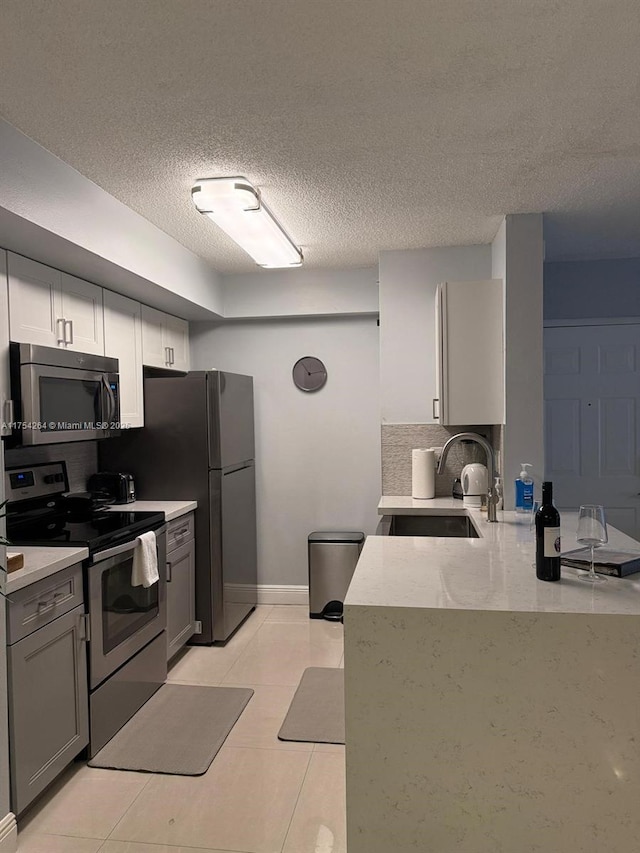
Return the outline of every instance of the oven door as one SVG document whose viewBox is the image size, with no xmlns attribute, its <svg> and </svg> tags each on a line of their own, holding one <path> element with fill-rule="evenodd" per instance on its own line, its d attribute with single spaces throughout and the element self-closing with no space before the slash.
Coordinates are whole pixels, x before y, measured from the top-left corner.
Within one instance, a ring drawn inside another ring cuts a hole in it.
<svg viewBox="0 0 640 853">
<path fill-rule="evenodd" d="M 21 443 L 25 445 L 35 445 L 104 438 L 118 434 L 119 411 L 118 374 L 37 364 L 23 364 L 20 369 L 21 399 Z"/>
<path fill-rule="evenodd" d="M 89 675 L 90 689 L 94 689 L 166 628 L 166 525 L 156 530 L 159 581 L 148 588 L 131 586 L 131 578 L 135 540 L 97 553 L 86 569 L 89 605 Z"/>
</svg>

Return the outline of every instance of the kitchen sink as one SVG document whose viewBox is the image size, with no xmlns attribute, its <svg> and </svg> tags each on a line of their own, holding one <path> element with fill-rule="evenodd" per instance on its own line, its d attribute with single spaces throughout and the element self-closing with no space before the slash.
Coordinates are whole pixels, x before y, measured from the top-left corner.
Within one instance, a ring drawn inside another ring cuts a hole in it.
<svg viewBox="0 0 640 853">
<path fill-rule="evenodd" d="M 395 515 L 383 517 L 381 524 L 381 532 L 386 535 L 399 536 L 412 536 L 480 538 L 478 533 L 469 517 L 462 515 Z"/>
</svg>

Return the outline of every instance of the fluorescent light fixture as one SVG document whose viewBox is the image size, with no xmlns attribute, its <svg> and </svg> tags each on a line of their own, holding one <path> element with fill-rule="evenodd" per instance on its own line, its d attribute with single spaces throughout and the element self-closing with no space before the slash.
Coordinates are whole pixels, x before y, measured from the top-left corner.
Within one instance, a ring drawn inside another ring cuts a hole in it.
<svg viewBox="0 0 640 853">
<path fill-rule="evenodd" d="M 243 177 L 213 178 L 198 180 L 192 189 L 192 198 L 198 211 L 209 217 L 233 240 L 256 261 L 258 265 L 267 268 L 276 268 L 300 266 L 303 259 L 302 253 L 282 228 L 261 199 L 260 192 Z"/>
</svg>

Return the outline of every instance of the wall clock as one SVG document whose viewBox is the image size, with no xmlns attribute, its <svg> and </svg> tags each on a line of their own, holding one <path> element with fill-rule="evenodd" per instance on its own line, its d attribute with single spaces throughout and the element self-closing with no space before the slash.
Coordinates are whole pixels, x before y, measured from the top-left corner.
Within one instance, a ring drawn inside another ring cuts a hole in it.
<svg viewBox="0 0 640 853">
<path fill-rule="evenodd" d="M 309 356 L 304 356 L 297 361 L 294 366 L 292 371 L 292 375 L 294 383 L 300 390 L 308 392 L 316 391 L 323 387 L 327 379 L 327 372 L 326 368 L 321 360 L 315 357 Z"/>
</svg>

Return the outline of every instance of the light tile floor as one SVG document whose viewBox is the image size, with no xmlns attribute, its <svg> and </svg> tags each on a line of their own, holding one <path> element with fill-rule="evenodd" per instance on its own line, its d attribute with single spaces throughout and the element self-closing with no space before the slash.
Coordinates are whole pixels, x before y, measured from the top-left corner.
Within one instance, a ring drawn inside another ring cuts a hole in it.
<svg viewBox="0 0 640 853">
<path fill-rule="evenodd" d="M 344 746 L 282 742 L 276 737 L 304 669 L 308 666 L 343 666 L 343 625 L 308 619 L 307 608 L 294 606 L 259 606 L 225 647 L 188 647 L 174 662 L 168 675 L 171 682 L 212 685 L 225 684 L 252 687 L 255 693 L 205 775 L 198 777 L 170 776 L 88 768 L 84 762 L 75 762 L 31 811 L 19 822 L 18 853 L 346 853 Z"/>
</svg>

